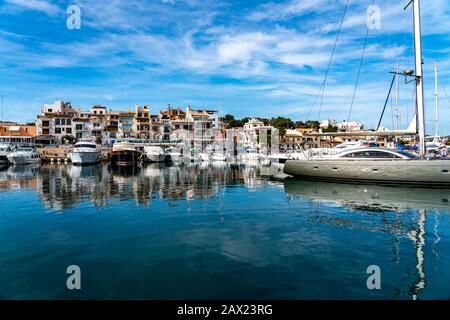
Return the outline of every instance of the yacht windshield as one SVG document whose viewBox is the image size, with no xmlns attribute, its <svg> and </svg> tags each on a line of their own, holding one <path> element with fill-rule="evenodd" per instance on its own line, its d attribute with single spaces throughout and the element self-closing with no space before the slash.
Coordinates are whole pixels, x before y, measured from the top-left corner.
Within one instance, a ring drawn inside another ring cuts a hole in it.
<svg viewBox="0 0 450 320">
<path fill-rule="evenodd" d="M 411 159 L 416 159 L 417 157 L 417 156 L 411 153 L 404 151 L 396 151 L 396 152 L 405 156 Z"/>
<path fill-rule="evenodd" d="M 78 144 L 77 143 L 76 148 L 90 148 L 95 149 L 96 147 L 95 145 L 89 144 Z"/>
<path fill-rule="evenodd" d="M 343 156 L 343 157 L 348 158 L 362 158 L 381 159 L 388 159 L 401 158 L 401 157 L 395 154 L 388 152 L 380 150 L 375 150 L 371 151 L 358 151 L 349 153 Z"/>
</svg>

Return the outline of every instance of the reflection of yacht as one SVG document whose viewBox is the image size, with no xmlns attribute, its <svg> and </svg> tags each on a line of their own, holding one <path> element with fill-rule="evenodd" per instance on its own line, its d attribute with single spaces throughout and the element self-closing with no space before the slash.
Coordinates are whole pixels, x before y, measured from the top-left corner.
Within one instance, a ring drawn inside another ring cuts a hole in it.
<svg viewBox="0 0 450 320">
<path fill-rule="evenodd" d="M 164 162 L 166 158 L 166 155 L 164 151 L 161 147 L 157 146 L 144 146 L 143 151 L 143 160 L 145 161 L 157 163 L 162 162 Z"/>
<path fill-rule="evenodd" d="M 12 147 L 9 145 L 4 144 L 0 144 L 0 164 L 8 164 L 9 162 L 7 156 L 14 151 Z"/>
<path fill-rule="evenodd" d="M 113 145 L 113 148 L 111 156 L 111 164 L 119 166 L 129 166 L 136 165 L 141 159 L 142 153 L 136 149 L 136 148 L 133 144 L 125 142 L 120 142 Z"/>
<path fill-rule="evenodd" d="M 7 155 L 9 162 L 15 165 L 21 165 L 39 163 L 41 162 L 41 158 L 35 147 L 31 146 L 23 146 L 25 147 L 20 147 L 15 151 Z"/>
<path fill-rule="evenodd" d="M 74 164 L 94 164 L 99 162 L 101 157 L 101 153 L 98 145 L 94 142 L 82 141 L 75 144 L 73 151 L 69 155 L 70 160 Z"/>
<path fill-rule="evenodd" d="M 329 182 L 305 181 L 294 179 L 286 179 L 284 182 L 284 189 L 288 195 L 309 200 L 320 202 L 326 202 L 350 207 L 354 209 L 399 211 L 409 209 L 450 209 L 450 189 L 435 189 L 385 186 L 375 185 L 349 184 L 341 184 Z"/>
<path fill-rule="evenodd" d="M 149 177 L 157 177 L 161 176 L 161 174 L 164 168 L 166 168 L 166 165 L 162 163 L 152 163 L 154 164 L 149 164 L 144 166 L 143 168 L 143 172 L 144 176 Z"/>
</svg>

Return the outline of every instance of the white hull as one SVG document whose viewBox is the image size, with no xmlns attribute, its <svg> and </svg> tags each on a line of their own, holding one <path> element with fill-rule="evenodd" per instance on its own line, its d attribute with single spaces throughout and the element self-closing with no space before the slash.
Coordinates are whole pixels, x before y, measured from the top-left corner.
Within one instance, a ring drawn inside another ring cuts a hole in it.
<svg viewBox="0 0 450 320">
<path fill-rule="evenodd" d="M 73 164 L 95 164 L 100 162 L 101 157 L 99 152 L 75 152 L 77 151 L 70 153 L 69 156 L 70 159 Z"/>
<path fill-rule="evenodd" d="M 212 160 L 214 161 L 225 162 L 226 160 L 226 156 L 221 154 L 215 154 L 212 156 Z"/>
<path fill-rule="evenodd" d="M 184 161 L 183 155 L 181 154 L 174 153 L 170 153 L 169 156 L 170 156 L 170 160 L 175 163 L 179 163 Z"/>
<path fill-rule="evenodd" d="M 145 161 L 157 163 L 165 162 L 166 156 L 165 154 L 146 154 L 145 157 L 146 155 Z"/>
<path fill-rule="evenodd" d="M 14 165 L 25 165 L 30 164 L 41 163 L 41 158 L 33 158 L 18 156 L 8 157 L 9 162 Z"/>
<path fill-rule="evenodd" d="M 361 160 L 355 161 L 347 160 L 324 160 L 320 161 L 312 160 L 308 161 L 300 160 L 288 160 L 285 165 L 284 170 L 286 174 L 300 177 L 324 180 L 362 182 L 368 182 L 392 184 L 427 185 L 450 185 L 450 160 L 387 160 L 383 161 L 377 160 Z"/>
<path fill-rule="evenodd" d="M 200 152 L 199 157 L 201 160 L 202 161 L 210 161 L 211 159 L 210 155 L 206 153 L 201 153 Z"/>
</svg>

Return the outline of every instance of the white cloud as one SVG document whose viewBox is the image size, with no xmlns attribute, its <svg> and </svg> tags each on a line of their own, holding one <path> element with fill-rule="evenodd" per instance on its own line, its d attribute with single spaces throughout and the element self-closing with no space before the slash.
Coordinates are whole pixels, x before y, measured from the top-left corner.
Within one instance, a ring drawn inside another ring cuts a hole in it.
<svg viewBox="0 0 450 320">
<path fill-rule="evenodd" d="M 5 0 L 6 3 L 25 9 L 30 10 L 42 12 L 50 16 L 58 14 L 61 11 L 59 7 L 47 1 L 43 0 Z"/>
</svg>

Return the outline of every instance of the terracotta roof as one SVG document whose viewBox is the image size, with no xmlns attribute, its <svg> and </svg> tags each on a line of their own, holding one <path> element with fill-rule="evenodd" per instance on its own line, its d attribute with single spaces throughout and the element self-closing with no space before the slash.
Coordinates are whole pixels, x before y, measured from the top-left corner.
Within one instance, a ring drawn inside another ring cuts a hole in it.
<svg viewBox="0 0 450 320">
<path fill-rule="evenodd" d="M 35 137 L 37 134 L 36 126 L 26 125 L 0 125 L 0 136 L 5 136 L 12 137 L 10 136 L 21 137 Z"/>
</svg>

